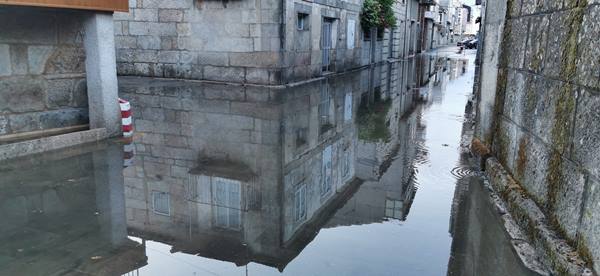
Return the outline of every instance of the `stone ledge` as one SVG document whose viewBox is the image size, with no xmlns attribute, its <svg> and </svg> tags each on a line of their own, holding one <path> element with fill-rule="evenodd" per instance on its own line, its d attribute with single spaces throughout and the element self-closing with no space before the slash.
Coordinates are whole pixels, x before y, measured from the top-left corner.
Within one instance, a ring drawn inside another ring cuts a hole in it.
<svg viewBox="0 0 600 276">
<path fill-rule="evenodd" d="M 526 234 L 509 234 L 513 240 L 513 246 L 526 266 L 537 263 L 534 258 L 529 257 L 520 253 L 519 248 L 525 248 L 527 253 L 532 248 L 538 256 L 541 263 L 552 271 L 550 275 L 594 275 L 592 270 L 588 268 L 576 249 L 570 246 L 565 239 L 561 238 L 559 234 L 552 230 L 544 213 L 532 199 L 528 197 L 524 190 L 501 165 L 494 156 L 486 159 L 486 174 L 490 183 L 489 188 L 497 195 L 495 199 L 497 206 L 505 212 L 503 219 L 508 218 L 515 223 L 505 224 L 508 232 Z"/>
<path fill-rule="evenodd" d="M 107 130 L 104 128 L 90 130 L 70 133 L 66 134 L 47 137 L 15 143 L 3 145 L 0 145 L 0 160 L 4 160 L 21 157 L 33 154 L 46 152 L 82 144 L 94 142 L 108 138 Z"/>
</svg>

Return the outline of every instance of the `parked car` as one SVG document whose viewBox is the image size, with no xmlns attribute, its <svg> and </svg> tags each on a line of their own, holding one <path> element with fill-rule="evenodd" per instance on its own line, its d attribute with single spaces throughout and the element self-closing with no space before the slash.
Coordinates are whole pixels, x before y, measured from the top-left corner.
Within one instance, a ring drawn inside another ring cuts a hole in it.
<svg viewBox="0 0 600 276">
<path fill-rule="evenodd" d="M 477 48 L 478 40 L 479 39 L 474 39 L 470 41 L 465 45 L 465 48 L 470 49 L 475 49 Z"/>
<path fill-rule="evenodd" d="M 459 41 L 457 44 L 457 46 L 461 47 L 459 46 L 466 46 L 466 44 L 470 42 L 472 39 L 466 39 L 462 41 Z"/>
</svg>

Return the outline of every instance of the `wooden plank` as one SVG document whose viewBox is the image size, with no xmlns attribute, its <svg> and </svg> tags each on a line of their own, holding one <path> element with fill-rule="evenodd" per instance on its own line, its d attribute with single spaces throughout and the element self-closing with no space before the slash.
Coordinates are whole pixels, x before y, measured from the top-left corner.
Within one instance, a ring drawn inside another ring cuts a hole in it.
<svg viewBox="0 0 600 276">
<path fill-rule="evenodd" d="M 97 10 L 98 11 L 115 11 L 128 12 L 128 0 L 0 0 L 0 5 L 34 6 L 39 7 L 64 8 L 71 9 Z"/>
<path fill-rule="evenodd" d="M 80 131 L 87 130 L 89 129 L 89 123 L 84 125 L 78 125 L 66 127 L 49 129 L 20 133 L 4 135 L 0 136 L 0 145 L 5 144 L 34 139 L 51 136 Z"/>
</svg>

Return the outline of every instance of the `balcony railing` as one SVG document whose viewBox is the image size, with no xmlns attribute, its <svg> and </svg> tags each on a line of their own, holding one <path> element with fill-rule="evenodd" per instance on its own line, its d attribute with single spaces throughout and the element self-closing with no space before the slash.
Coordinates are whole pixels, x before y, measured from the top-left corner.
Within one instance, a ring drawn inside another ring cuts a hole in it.
<svg viewBox="0 0 600 276">
<path fill-rule="evenodd" d="M 128 11 L 128 0 L 0 0 L 0 5 L 32 6 L 41 7 L 59 8 L 74 9 L 95 10 L 102 11 Z"/>
</svg>

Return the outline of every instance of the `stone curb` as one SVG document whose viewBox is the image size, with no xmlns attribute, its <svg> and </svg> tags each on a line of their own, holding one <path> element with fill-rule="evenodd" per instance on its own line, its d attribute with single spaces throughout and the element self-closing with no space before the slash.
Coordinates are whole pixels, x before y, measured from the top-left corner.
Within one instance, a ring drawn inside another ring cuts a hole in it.
<svg viewBox="0 0 600 276">
<path fill-rule="evenodd" d="M 513 246 L 526 266 L 534 271 L 543 275 L 594 275 L 592 270 L 588 268 L 575 249 L 571 247 L 568 243 L 549 227 L 548 220 L 542 211 L 532 199 L 528 197 L 523 189 L 493 156 L 485 160 L 486 166 L 485 172 L 489 182 L 488 188 L 495 194 L 494 202 L 499 210 L 504 210 L 503 218 L 507 231 L 513 240 Z M 544 267 L 551 269 L 551 273 L 546 272 Z M 538 255 L 540 261 L 536 260 Z"/>
<path fill-rule="evenodd" d="M 0 145 L 0 160 L 6 160 L 25 156 L 64 148 L 77 145 L 94 142 L 108 138 L 107 132 L 105 128 L 100 128 L 89 130 L 70 133 L 31 140 L 15 143 Z"/>
</svg>

